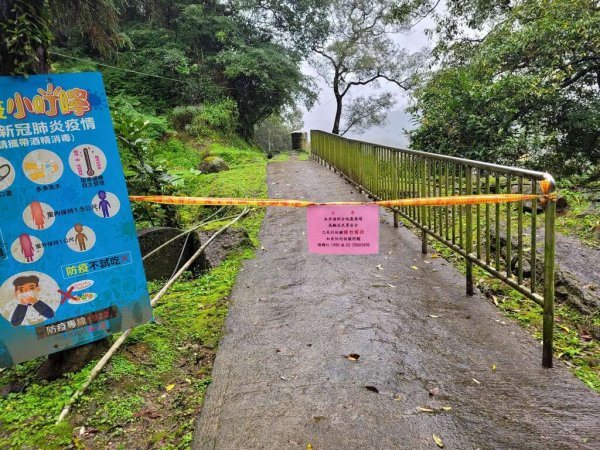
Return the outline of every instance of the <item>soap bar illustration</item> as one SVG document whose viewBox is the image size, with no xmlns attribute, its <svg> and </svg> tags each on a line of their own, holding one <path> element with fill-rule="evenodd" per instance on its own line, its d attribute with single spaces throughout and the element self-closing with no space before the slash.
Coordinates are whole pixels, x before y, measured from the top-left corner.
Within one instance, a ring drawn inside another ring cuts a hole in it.
<svg viewBox="0 0 600 450">
<path fill-rule="evenodd" d="M 46 150 L 36 150 L 29 153 L 25 158 L 23 162 L 23 171 L 28 179 L 37 184 L 45 185 L 54 183 L 60 179 L 63 173 L 63 164 L 59 156 L 53 152 Z"/>
</svg>

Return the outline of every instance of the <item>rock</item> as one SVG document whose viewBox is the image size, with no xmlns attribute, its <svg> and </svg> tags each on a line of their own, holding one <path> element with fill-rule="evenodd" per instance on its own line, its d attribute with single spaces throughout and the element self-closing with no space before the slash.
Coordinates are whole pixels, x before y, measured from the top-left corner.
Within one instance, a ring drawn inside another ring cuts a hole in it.
<svg viewBox="0 0 600 450">
<path fill-rule="evenodd" d="M 198 169 L 203 173 L 217 173 L 222 171 L 229 170 L 229 168 L 225 161 L 221 158 L 213 156 L 208 156 L 198 165 Z"/>
<path fill-rule="evenodd" d="M 147 279 L 152 280 L 167 279 L 186 262 L 196 251 L 201 245 L 199 236 L 195 232 L 188 236 L 182 236 L 143 262 Z M 164 243 L 174 238 L 180 234 L 181 230 L 175 228 L 161 227 L 154 227 L 138 231 L 138 237 L 143 257 Z M 191 267 L 193 273 L 198 274 L 211 268 L 204 255 L 201 255 Z"/>
<path fill-rule="evenodd" d="M 242 228 L 229 228 L 215 239 L 215 240 L 205 251 L 207 260 L 211 267 L 215 267 L 221 263 L 231 252 L 243 247 L 251 247 L 252 243 L 246 230 Z M 201 232 L 200 234 L 202 239 L 205 240 L 209 238 L 214 232 Z"/>
<path fill-rule="evenodd" d="M 600 223 L 599 223 L 594 226 L 592 231 L 593 235 L 596 240 L 600 241 Z"/>
<path fill-rule="evenodd" d="M 36 374 L 38 379 L 52 381 L 57 379 L 67 373 L 78 372 L 91 361 L 99 358 L 109 349 L 111 344 L 109 340 L 106 338 L 80 346 L 62 351 L 49 355 L 47 360 L 43 362 Z"/>
<path fill-rule="evenodd" d="M 587 285 L 580 280 L 573 274 L 568 271 L 561 268 L 558 262 L 555 268 L 555 294 L 557 302 L 569 304 L 585 315 L 592 315 L 596 313 L 600 310 L 600 296 L 594 285 Z M 539 248 L 537 258 L 536 271 L 538 283 L 538 292 L 542 292 L 544 275 L 543 270 L 543 254 Z M 512 242 L 511 265 L 511 271 L 516 277 L 518 268 L 517 264 L 518 256 L 518 242 L 516 236 L 513 236 Z M 531 256 L 531 250 L 527 250 L 523 252 L 523 272 L 524 278 L 530 278 L 532 270 L 530 262 Z M 506 235 L 501 233 L 500 240 L 500 252 L 502 260 L 506 260 Z M 496 252 L 495 243 L 495 239 L 491 239 L 491 250 Z M 492 228 L 492 237 L 495 232 Z"/>
<path fill-rule="evenodd" d="M 598 207 L 593 204 L 592 204 L 584 211 L 583 211 L 575 216 L 577 218 L 584 218 L 591 215 L 595 215 L 599 214 L 599 212 L 597 208 Z"/>
<path fill-rule="evenodd" d="M 556 203 L 556 211 L 557 215 L 564 215 L 569 209 L 569 205 L 565 197 L 559 196 L 558 197 Z"/>
</svg>

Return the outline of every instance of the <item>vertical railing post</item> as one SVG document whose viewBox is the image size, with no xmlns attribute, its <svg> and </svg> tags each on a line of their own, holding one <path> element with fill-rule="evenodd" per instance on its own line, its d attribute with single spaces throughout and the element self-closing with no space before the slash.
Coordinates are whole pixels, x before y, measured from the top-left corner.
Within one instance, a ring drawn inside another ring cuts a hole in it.
<svg viewBox="0 0 600 450">
<path fill-rule="evenodd" d="M 473 232 L 472 209 L 472 205 L 467 204 L 465 208 L 466 216 L 465 226 L 466 230 L 465 250 L 468 256 L 472 256 L 473 250 Z M 466 291 L 467 295 L 473 295 L 474 291 L 473 286 L 473 262 L 468 258 L 466 258 Z M 472 176 L 472 169 L 469 165 L 465 167 L 466 185 L 466 195 L 473 195 Z"/>
<path fill-rule="evenodd" d="M 548 199 L 545 206 L 545 226 L 544 265 L 544 295 L 543 318 L 543 367 L 551 368 L 553 365 L 553 342 L 554 320 L 555 271 L 555 227 L 556 201 L 553 199 Z M 545 190 L 544 194 L 549 194 L 554 191 L 554 180 L 548 179 L 550 187 Z M 532 234 L 536 231 L 532 229 Z"/>
<path fill-rule="evenodd" d="M 426 225 L 426 221 L 425 219 L 427 208 L 426 206 L 421 206 L 421 224 L 423 228 L 422 233 L 422 254 L 428 254 L 427 241 L 427 232 L 425 231 Z M 421 177 L 422 177 L 421 184 L 421 197 L 426 197 L 427 193 L 427 177 L 426 179 L 427 171 L 427 161 L 425 157 L 422 158 Z"/>
</svg>

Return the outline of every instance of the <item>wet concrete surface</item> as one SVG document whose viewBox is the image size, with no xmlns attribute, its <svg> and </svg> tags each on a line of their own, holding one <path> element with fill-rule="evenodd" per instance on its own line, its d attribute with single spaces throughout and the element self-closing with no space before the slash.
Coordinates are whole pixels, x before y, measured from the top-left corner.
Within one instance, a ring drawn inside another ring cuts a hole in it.
<svg viewBox="0 0 600 450">
<path fill-rule="evenodd" d="M 432 435 L 439 435 L 447 449 L 600 449 L 600 395 L 583 385 L 559 361 L 554 369 L 541 368 L 541 344 L 502 314 L 481 295 L 466 297 L 464 277 L 442 259 L 420 254 L 420 241 L 410 230 L 393 228 L 389 214 L 382 212 L 379 255 L 357 256 L 312 255 L 307 253 L 305 210 L 287 208 L 269 208 L 261 233 L 262 250 L 257 251 L 257 258 L 246 262 L 234 289 L 225 335 L 220 345 L 202 414 L 197 421 L 193 449 L 306 449 L 309 442 L 314 449 L 437 449 Z M 364 200 L 351 185 L 313 161 L 291 161 L 269 165 L 270 197 L 303 198 L 317 201 Z M 361 355 L 356 362 L 343 357 L 351 353 Z M 438 412 L 418 412 L 422 406 Z"/>
</svg>

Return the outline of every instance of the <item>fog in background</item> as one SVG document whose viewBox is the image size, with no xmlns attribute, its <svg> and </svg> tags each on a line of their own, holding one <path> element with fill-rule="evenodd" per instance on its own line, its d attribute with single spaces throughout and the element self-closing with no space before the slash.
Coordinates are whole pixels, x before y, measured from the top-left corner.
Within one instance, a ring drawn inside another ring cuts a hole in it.
<svg viewBox="0 0 600 450">
<path fill-rule="evenodd" d="M 396 147 L 407 148 L 409 141 L 404 131 L 415 127 L 414 121 L 410 115 L 404 111 L 409 102 L 409 94 L 398 87 L 384 80 L 380 85 L 380 90 L 390 90 L 396 97 L 397 103 L 388 115 L 387 123 L 380 127 L 372 128 L 361 134 L 354 134 L 351 129 L 345 136 L 367 141 Z M 303 72 L 314 77 L 319 89 L 318 101 L 311 110 L 304 113 L 304 130 L 318 129 L 330 132 L 332 128 L 335 114 L 335 100 L 332 89 L 328 87 L 323 79 L 319 77 L 309 64 L 305 63 L 303 67 Z M 433 27 L 433 21 L 426 19 L 414 27 L 410 32 L 398 34 L 395 40 L 403 47 L 412 52 L 418 51 L 425 47 L 430 47 L 430 40 L 425 34 L 425 29 Z M 367 86 L 351 88 L 353 95 L 367 95 L 375 90 Z"/>
</svg>

